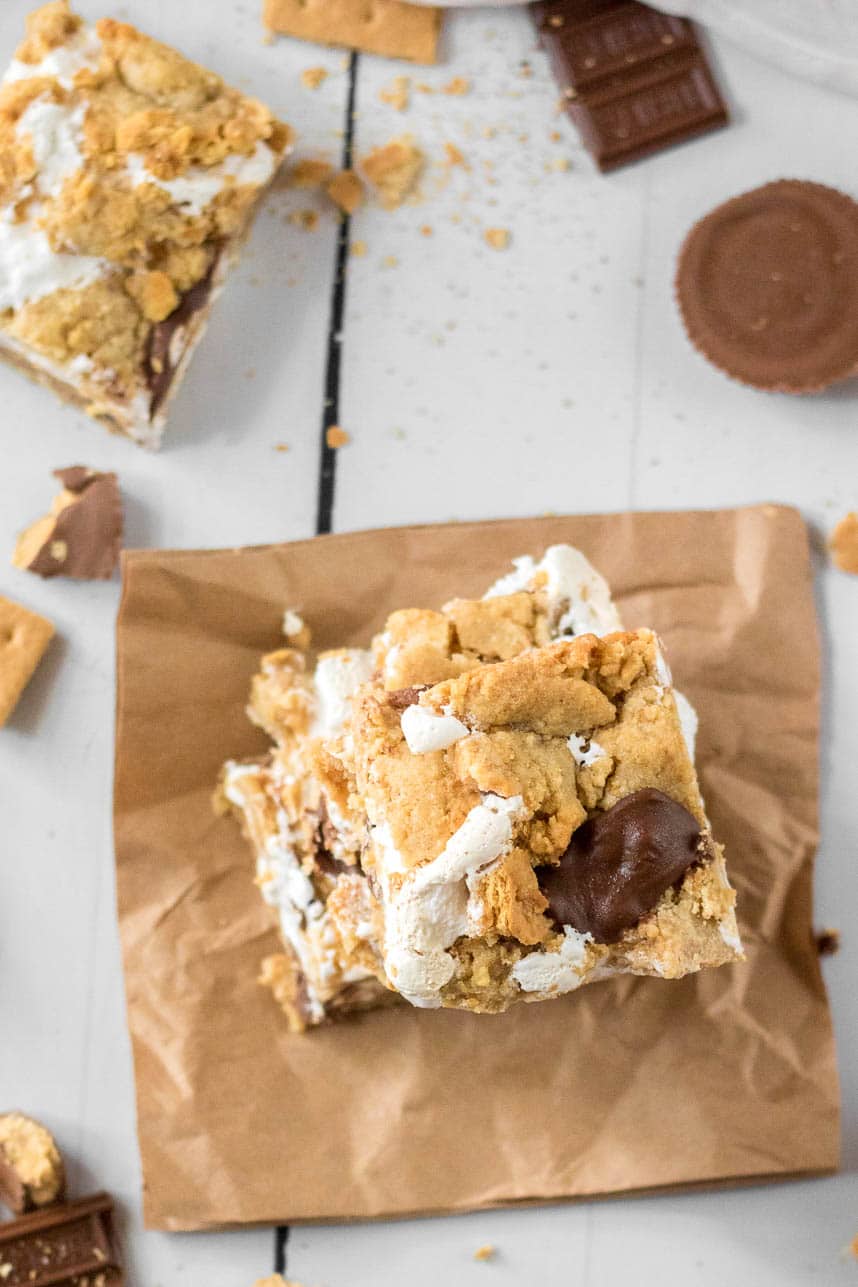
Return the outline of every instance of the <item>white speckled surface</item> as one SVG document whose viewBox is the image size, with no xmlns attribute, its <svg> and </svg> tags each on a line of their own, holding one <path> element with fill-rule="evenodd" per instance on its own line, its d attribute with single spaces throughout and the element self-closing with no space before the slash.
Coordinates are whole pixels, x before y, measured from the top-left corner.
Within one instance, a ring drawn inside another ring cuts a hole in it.
<svg viewBox="0 0 858 1287">
<path fill-rule="evenodd" d="M 338 455 L 333 525 L 339 530 L 380 524 L 563 511 L 720 505 L 767 499 L 797 503 L 820 533 L 858 502 L 858 394 L 854 385 L 814 399 L 785 400 L 732 385 L 698 359 L 684 340 L 671 300 L 672 265 L 681 236 L 698 215 L 729 195 L 783 174 L 816 178 L 856 193 L 848 100 L 783 74 L 718 41 L 714 52 L 736 116 L 732 129 L 605 178 L 596 175 L 567 121 L 553 114 L 556 94 L 523 13 L 480 11 L 451 17 L 445 64 L 415 76 L 436 88 L 458 74 L 474 80 L 468 97 L 418 94 L 402 117 L 377 101 L 377 89 L 408 68 L 367 58 L 359 63 L 357 151 L 409 129 L 433 157 L 422 205 L 360 212 L 351 232 L 369 251 L 351 264 L 343 342 L 341 422 L 354 438 Z M 274 1265 L 272 1231 L 169 1237 L 140 1230 L 132 1084 L 114 916 L 110 820 L 113 624 L 119 586 L 37 582 L 0 561 L 0 590 L 53 617 L 61 636 L 0 742 L 0 1103 L 32 1111 L 57 1131 L 71 1159 L 75 1188 L 113 1188 L 123 1204 L 132 1283 L 144 1287 L 246 1287 Z M 858 629 L 858 582 L 834 573 L 820 556 L 818 585 L 826 659 L 823 837 L 818 885 L 819 922 L 843 928 L 844 949 L 825 966 L 833 997 L 844 1086 L 844 1175 L 810 1183 L 374 1226 L 292 1230 L 287 1274 L 311 1287 L 416 1287 L 530 1284 L 568 1287 L 719 1287 L 725 1281 L 757 1287 L 826 1287 L 857 1280 L 841 1249 L 858 1230 L 858 1011 L 855 996 L 858 825 L 853 782 L 858 750 L 858 692 L 851 641 Z M 79 462 L 119 470 L 127 499 L 129 543 L 194 547 L 306 537 L 314 531 L 324 366 L 336 230 L 327 216 L 312 234 L 286 222 L 288 210 L 315 204 L 305 193 L 273 196 L 179 396 L 163 453 L 153 457 L 105 434 L 9 369 L 0 369 L 5 456 L 0 485 L 0 546 L 47 506 L 53 467 Z M 347 81 L 342 54 L 287 42 L 264 46 L 255 2 L 132 0 L 116 10 L 267 99 L 301 131 L 300 154 L 339 154 Z M 29 4 L 4 0 L 0 14 L 0 64 L 11 55 Z M 447 173 L 441 160 L 445 141 L 457 143 L 472 169 Z M 301 87 L 300 70 L 322 64 L 332 73 L 315 93 Z M 488 225 L 511 230 L 510 248 L 493 252 L 481 238 Z M 496 1260 L 475 1264 L 471 1253 L 487 1241 L 498 1247 Z M 103 12 L 96 0 L 80 0 L 87 17 Z"/>
</svg>

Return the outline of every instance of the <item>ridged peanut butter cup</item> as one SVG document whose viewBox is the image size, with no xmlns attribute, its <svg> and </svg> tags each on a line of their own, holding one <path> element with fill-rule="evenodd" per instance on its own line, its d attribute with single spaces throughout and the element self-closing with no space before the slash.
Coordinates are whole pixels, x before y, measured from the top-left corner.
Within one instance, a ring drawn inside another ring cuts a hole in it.
<svg viewBox="0 0 858 1287">
<path fill-rule="evenodd" d="M 799 180 L 780 180 L 741 195 L 716 208 L 691 229 L 680 251 L 676 280 L 677 301 L 689 339 L 700 352 L 729 376 L 760 389 L 793 393 L 816 392 L 858 371 L 858 204 L 843 193 L 823 185 Z"/>
</svg>

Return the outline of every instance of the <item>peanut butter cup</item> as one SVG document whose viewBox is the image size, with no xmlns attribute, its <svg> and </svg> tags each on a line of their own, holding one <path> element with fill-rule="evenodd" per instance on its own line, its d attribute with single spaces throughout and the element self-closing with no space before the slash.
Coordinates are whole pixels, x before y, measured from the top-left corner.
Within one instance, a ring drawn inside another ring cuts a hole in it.
<svg viewBox="0 0 858 1287">
<path fill-rule="evenodd" d="M 816 392 L 858 371 L 858 203 L 835 189 L 807 181 L 782 179 L 741 195 L 714 209 L 691 229 L 680 251 L 675 291 L 686 330 L 696 349 L 727 374 L 744 383 L 766 390 L 794 393 Z"/>
</svg>

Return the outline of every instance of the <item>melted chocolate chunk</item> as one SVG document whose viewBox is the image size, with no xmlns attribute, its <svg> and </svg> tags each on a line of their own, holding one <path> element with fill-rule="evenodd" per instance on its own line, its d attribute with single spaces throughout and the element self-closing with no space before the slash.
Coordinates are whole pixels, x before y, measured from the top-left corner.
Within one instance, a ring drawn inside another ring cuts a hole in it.
<svg viewBox="0 0 858 1287">
<path fill-rule="evenodd" d="M 151 395 L 150 416 L 154 416 L 165 399 L 172 383 L 178 362 L 173 362 L 171 355 L 171 345 L 176 333 L 207 305 L 211 292 L 214 269 L 218 259 L 216 254 L 209 269 L 203 278 L 183 294 L 177 307 L 165 320 L 153 326 L 149 335 L 144 363 L 145 376 Z M 177 360 L 181 361 L 184 350 L 184 344 Z"/>
<path fill-rule="evenodd" d="M 594 817 L 577 829 L 558 866 L 538 870 L 541 889 L 549 904 L 551 914 L 559 926 L 568 925 L 602 943 L 615 942 L 623 931 L 637 923 L 701 855 L 701 829 L 696 819 L 683 807 L 656 789 L 643 789 L 623 799 L 607 811 Z"/>
<path fill-rule="evenodd" d="M 428 686 L 422 685 L 393 690 L 387 693 L 387 702 L 394 710 L 402 711 L 417 703 L 420 695 Z"/>
<path fill-rule="evenodd" d="M 314 853 L 314 860 L 319 871 L 332 877 L 336 877 L 343 872 L 359 870 L 335 857 L 332 852 L 337 836 L 337 832 L 328 814 L 324 796 L 320 801 L 316 816 L 318 820 L 313 833 Z"/>
</svg>

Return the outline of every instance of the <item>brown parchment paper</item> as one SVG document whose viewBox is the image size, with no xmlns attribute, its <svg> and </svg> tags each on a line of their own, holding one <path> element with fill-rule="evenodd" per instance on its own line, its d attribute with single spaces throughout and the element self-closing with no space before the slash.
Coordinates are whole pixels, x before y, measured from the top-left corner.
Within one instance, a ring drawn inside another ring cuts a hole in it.
<svg viewBox="0 0 858 1287">
<path fill-rule="evenodd" d="M 838 1089 L 829 1013 L 811 935 L 811 877 L 817 833 L 818 646 L 806 532 L 795 511 L 769 506 L 735 511 L 571 517 L 373 531 L 264 548 L 207 552 L 127 553 L 119 624 L 115 825 L 119 904 L 148 1226 L 178 1230 L 239 1223 L 387 1217 L 833 1169 L 838 1163 Z M 514 556 L 563 540 L 579 545 L 612 582 L 628 626 L 652 625 L 665 636 L 676 679 L 700 712 L 699 762 L 704 793 L 716 834 L 727 844 L 748 962 L 675 982 L 626 978 L 592 985 L 562 1000 L 519 1007 L 499 1017 L 395 1008 L 302 1036 L 291 1035 L 268 993 L 255 984 L 259 962 L 279 941 L 252 880 L 251 856 L 233 821 L 214 818 L 209 799 L 222 760 L 253 753 L 267 744 L 243 714 L 248 687 L 261 653 L 279 645 L 283 607 L 299 606 L 321 647 L 366 643 L 391 609 L 481 593 Z"/>
</svg>

